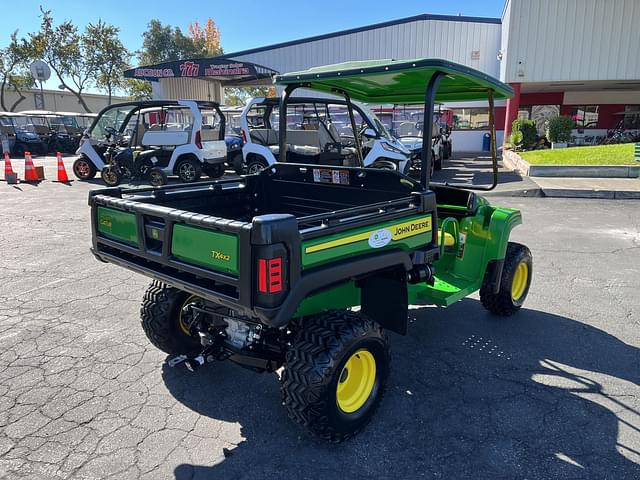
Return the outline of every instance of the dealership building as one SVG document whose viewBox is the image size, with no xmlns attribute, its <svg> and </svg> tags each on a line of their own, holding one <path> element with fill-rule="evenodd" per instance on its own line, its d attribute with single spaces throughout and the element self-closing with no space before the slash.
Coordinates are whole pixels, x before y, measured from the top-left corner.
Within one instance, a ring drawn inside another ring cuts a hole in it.
<svg viewBox="0 0 640 480">
<path fill-rule="evenodd" d="M 155 73 L 151 76 L 136 76 L 131 69 L 128 76 L 152 80 L 154 95 L 159 98 L 196 98 L 216 100 L 223 98 L 222 88 L 229 85 L 264 85 L 269 83 L 274 72 L 292 72 L 316 66 L 356 60 L 387 59 L 407 59 L 421 57 L 442 58 L 480 70 L 511 85 L 516 93 L 512 99 L 497 103 L 496 114 L 499 141 L 510 132 L 511 123 L 518 117 L 534 119 L 542 133 L 545 119 L 559 114 L 571 116 L 575 122 L 574 134 L 578 143 L 594 143 L 612 128 L 640 129 L 640 29 L 637 21 L 640 17 L 640 0 L 506 0 L 501 18 L 432 15 L 427 14 L 231 53 L 209 59 L 190 60 L 190 68 L 181 68 L 183 63 L 149 66 L 137 70 Z M 446 104 L 441 107 L 452 111 L 454 144 L 459 151 L 480 150 L 487 127 L 487 103 Z"/>
</svg>

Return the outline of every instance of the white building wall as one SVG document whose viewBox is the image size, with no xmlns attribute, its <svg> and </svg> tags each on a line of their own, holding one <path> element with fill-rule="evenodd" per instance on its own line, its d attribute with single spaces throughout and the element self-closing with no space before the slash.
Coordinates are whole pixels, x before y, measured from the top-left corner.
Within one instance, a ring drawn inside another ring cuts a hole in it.
<svg viewBox="0 0 640 480">
<path fill-rule="evenodd" d="M 508 82 L 529 82 L 609 80 L 640 80 L 640 30 L 638 26 L 640 18 L 640 0 L 508 0 L 503 20 L 504 35 L 509 39 L 502 49 L 506 51 L 501 68 L 501 80 Z"/>
<path fill-rule="evenodd" d="M 497 23 L 429 19 L 419 20 L 321 39 L 240 55 L 228 54 L 234 59 L 264 65 L 283 73 L 305 69 L 316 66 L 356 60 L 387 59 L 387 58 L 404 59 L 420 57 L 431 57 L 442 58 L 475 68 L 495 77 L 499 76 L 499 66 L 497 55 L 500 48 L 501 25 Z M 479 58 L 472 58 L 472 52 L 479 52 Z"/>
<path fill-rule="evenodd" d="M 45 109 L 52 111 L 63 111 L 84 113 L 85 109 L 79 102 L 76 96 L 67 91 L 55 90 L 44 90 Z M 26 90 L 22 92 L 26 98 L 15 107 L 14 111 L 32 110 L 41 108 L 36 103 L 36 96 L 40 95 L 40 89 L 35 89 L 31 90 Z M 108 98 L 106 95 L 94 94 L 82 94 L 83 98 L 92 113 L 96 113 L 108 105 Z M 5 93 L 5 102 L 7 109 L 10 109 L 15 102 L 19 99 L 19 95 L 15 91 L 7 90 Z M 118 103 L 128 101 L 128 97 L 116 96 L 112 96 L 112 103 Z"/>
</svg>

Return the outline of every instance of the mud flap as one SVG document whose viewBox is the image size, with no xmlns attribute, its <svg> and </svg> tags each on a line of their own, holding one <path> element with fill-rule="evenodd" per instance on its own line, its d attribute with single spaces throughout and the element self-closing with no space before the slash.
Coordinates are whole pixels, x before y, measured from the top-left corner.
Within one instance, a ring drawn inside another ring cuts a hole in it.
<svg viewBox="0 0 640 480">
<path fill-rule="evenodd" d="M 394 270 L 364 279 L 359 282 L 361 290 L 361 309 L 363 313 L 386 329 L 402 335 L 407 334 L 408 296 L 406 277 L 404 270 Z"/>
</svg>

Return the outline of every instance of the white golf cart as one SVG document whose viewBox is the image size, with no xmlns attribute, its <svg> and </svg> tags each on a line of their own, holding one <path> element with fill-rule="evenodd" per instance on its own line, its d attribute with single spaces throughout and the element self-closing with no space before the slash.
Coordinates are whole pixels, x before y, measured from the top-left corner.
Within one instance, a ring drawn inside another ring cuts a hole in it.
<svg viewBox="0 0 640 480">
<path fill-rule="evenodd" d="M 151 160 L 154 167 L 159 167 L 167 175 L 176 175 L 184 182 L 195 182 L 204 173 L 213 178 L 218 178 L 224 174 L 227 151 L 224 138 L 225 119 L 217 103 L 188 100 L 154 100 L 122 103 L 109 106 L 102 110 L 92 125 L 85 133 L 76 153 L 80 156 L 74 163 L 73 172 L 81 180 L 91 179 L 106 166 L 104 154 L 108 147 L 114 143 L 123 148 L 130 148 L 133 152 L 133 156 L 143 155 Z"/>
<path fill-rule="evenodd" d="M 288 100 L 287 123 L 287 156 L 289 162 L 380 168 L 395 170 L 407 174 L 410 168 L 410 152 L 396 139 L 387 130 L 375 115 L 365 106 L 354 103 L 351 118 L 346 100 L 341 99 L 294 97 Z M 268 98 L 258 97 L 250 100 L 245 107 L 240 118 L 241 132 L 244 141 L 243 156 L 247 173 L 255 173 L 278 161 L 279 147 L 279 115 L 278 108 L 280 99 L 276 97 Z"/>
</svg>

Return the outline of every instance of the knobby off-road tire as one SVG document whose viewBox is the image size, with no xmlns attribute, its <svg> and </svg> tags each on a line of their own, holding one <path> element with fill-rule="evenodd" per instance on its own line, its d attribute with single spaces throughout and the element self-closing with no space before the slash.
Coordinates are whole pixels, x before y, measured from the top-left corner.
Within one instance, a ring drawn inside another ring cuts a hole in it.
<svg viewBox="0 0 640 480">
<path fill-rule="evenodd" d="M 498 293 L 493 293 L 488 285 L 483 285 L 480 291 L 480 299 L 483 306 L 493 314 L 501 316 L 510 316 L 516 313 L 522 306 L 527 296 L 531 284 L 533 271 L 532 266 L 532 255 L 528 247 L 518 243 L 513 242 L 509 242 L 507 248 L 504 265 L 501 276 L 500 289 Z"/>
<path fill-rule="evenodd" d="M 387 337 L 380 326 L 363 315 L 347 311 L 334 311 L 302 320 L 292 345 L 285 358 L 285 366 L 282 378 L 282 388 L 283 402 L 291 418 L 317 436 L 332 442 L 341 442 L 355 435 L 369 422 L 379 405 L 385 389 L 389 373 L 390 355 Z M 339 384 L 342 389 L 350 381 L 357 382 L 366 377 L 355 373 L 362 373 L 358 365 L 366 360 L 371 364 L 373 358 L 373 378 L 367 388 L 362 389 L 363 383 L 356 383 L 351 392 L 357 392 L 349 398 L 356 401 L 346 405 L 344 392 L 338 392 Z M 345 368 L 346 364 L 353 366 L 351 375 Z M 345 405 L 347 410 L 356 410 L 348 412 L 340 405 Z"/>
<path fill-rule="evenodd" d="M 198 336 L 192 336 L 185 332 L 187 322 L 181 314 L 184 305 L 198 300 L 188 293 L 166 285 L 157 281 L 153 281 L 145 292 L 141 308 L 141 323 L 144 331 L 151 343 L 159 349 L 169 354 L 193 354 L 198 352 L 202 349 Z"/>
</svg>

